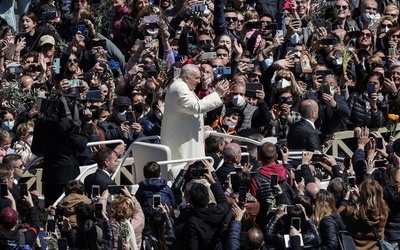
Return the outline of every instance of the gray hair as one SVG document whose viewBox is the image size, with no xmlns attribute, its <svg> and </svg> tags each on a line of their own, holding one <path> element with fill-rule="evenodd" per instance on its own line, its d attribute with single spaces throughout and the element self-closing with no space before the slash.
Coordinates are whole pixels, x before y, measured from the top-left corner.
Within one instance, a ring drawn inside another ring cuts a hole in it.
<svg viewBox="0 0 400 250">
<path fill-rule="evenodd" d="M 181 78 L 183 78 L 190 75 L 194 73 L 195 69 L 196 68 L 198 67 L 193 64 L 186 64 L 186 65 L 182 67 L 180 75 Z"/>
</svg>

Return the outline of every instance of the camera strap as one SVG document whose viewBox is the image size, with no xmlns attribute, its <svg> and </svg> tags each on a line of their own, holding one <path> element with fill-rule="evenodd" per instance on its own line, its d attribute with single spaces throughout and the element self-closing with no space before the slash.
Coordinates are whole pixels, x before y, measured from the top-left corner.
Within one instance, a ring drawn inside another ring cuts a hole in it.
<svg viewBox="0 0 400 250">
<path fill-rule="evenodd" d="M 70 110 L 68 107 L 68 105 L 65 97 L 63 96 L 65 95 L 61 95 L 59 99 L 63 104 L 67 118 L 68 119 L 72 121 L 73 121 L 74 124 L 78 126 L 80 125 L 79 114 L 78 108 L 77 107 L 75 103 L 74 106 L 74 117 L 72 117 Z"/>
</svg>

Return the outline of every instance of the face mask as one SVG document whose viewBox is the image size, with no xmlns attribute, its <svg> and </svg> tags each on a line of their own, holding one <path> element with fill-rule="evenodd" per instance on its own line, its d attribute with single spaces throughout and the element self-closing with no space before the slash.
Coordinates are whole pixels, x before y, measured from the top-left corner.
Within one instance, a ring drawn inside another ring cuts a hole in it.
<svg viewBox="0 0 400 250">
<path fill-rule="evenodd" d="M 380 32 L 383 33 L 385 33 L 389 31 L 389 28 L 387 27 L 383 28 L 381 28 Z"/>
<path fill-rule="evenodd" d="M 244 97 L 240 95 L 235 95 L 234 97 L 233 95 L 232 101 L 233 105 L 237 107 L 241 107 L 245 105 L 246 101 Z"/>
<path fill-rule="evenodd" d="M 138 103 L 134 105 L 133 108 L 136 113 L 141 114 L 143 113 L 146 108 L 145 104 L 143 103 Z"/>
<path fill-rule="evenodd" d="M 300 35 L 296 33 L 292 35 L 291 38 L 291 44 L 294 44 L 292 45 L 300 43 L 301 39 Z"/>
<path fill-rule="evenodd" d="M 299 51 L 297 51 L 293 53 L 297 58 L 300 58 L 301 54 L 301 52 Z"/>
<path fill-rule="evenodd" d="M 155 114 L 157 119 L 161 121 L 163 117 L 163 114 L 160 112 L 159 112 Z"/>
<path fill-rule="evenodd" d="M 363 16 L 362 16 L 365 21 L 369 23 L 370 22 L 371 22 L 373 15 L 372 15 L 369 13 L 363 13 Z"/>
<path fill-rule="evenodd" d="M 124 112 L 118 112 L 117 115 L 118 119 L 122 122 L 125 122 L 126 120 L 126 111 L 122 111 Z"/>
<path fill-rule="evenodd" d="M 11 121 L 7 122 L 3 122 L 2 124 L 2 128 L 7 131 L 11 131 L 14 125 L 15 121 Z"/>
<path fill-rule="evenodd" d="M 333 65 L 337 66 L 342 65 L 343 61 L 343 58 L 338 58 L 332 61 Z"/>
<path fill-rule="evenodd" d="M 171 52 L 173 52 L 173 56 L 176 57 L 178 56 L 178 52 L 174 50 Z"/>
<path fill-rule="evenodd" d="M 225 119 L 223 121 L 223 125 L 228 126 L 230 128 L 234 128 L 236 126 L 232 121 Z"/>
<path fill-rule="evenodd" d="M 291 86 L 291 82 L 287 80 L 284 78 L 283 78 L 279 80 L 276 85 L 279 90 L 279 88 L 281 89 Z"/>
<path fill-rule="evenodd" d="M 33 135 L 31 135 L 27 137 L 27 143 L 30 145 L 32 145 L 33 137 Z"/>
<path fill-rule="evenodd" d="M 273 64 L 273 59 L 267 58 L 269 59 L 266 59 L 264 60 L 268 68 L 269 67 Z"/>
</svg>

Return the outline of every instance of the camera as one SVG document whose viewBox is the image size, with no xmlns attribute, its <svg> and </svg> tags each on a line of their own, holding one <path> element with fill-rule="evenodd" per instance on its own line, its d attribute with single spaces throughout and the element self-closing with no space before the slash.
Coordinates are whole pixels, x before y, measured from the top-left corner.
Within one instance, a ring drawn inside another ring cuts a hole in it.
<svg viewBox="0 0 400 250">
<path fill-rule="evenodd" d="M 51 11 L 47 12 L 42 12 L 41 15 L 41 20 L 53 20 L 57 18 L 56 12 L 54 11 Z"/>
</svg>

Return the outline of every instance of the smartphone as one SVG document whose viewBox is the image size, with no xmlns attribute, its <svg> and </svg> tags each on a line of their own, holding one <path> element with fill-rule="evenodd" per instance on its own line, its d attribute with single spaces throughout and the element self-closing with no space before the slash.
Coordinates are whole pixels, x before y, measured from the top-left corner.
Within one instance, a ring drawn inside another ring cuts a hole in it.
<svg viewBox="0 0 400 250">
<path fill-rule="evenodd" d="M 260 29 L 262 28 L 262 24 L 264 23 L 261 22 L 247 22 L 246 24 L 246 28 L 249 29 Z"/>
<path fill-rule="evenodd" d="M 270 179 L 270 187 L 271 189 L 275 188 L 275 187 L 278 183 L 278 175 L 276 174 L 271 174 Z"/>
<path fill-rule="evenodd" d="M 80 80 L 78 79 L 70 79 L 69 81 L 68 79 L 69 84 L 69 88 L 79 88 L 80 86 Z"/>
<path fill-rule="evenodd" d="M 159 18 L 156 16 L 150 15 L 152 16 L 144 16 L 143 19 L 144 20 L 146 24 L 146 28 L 152 29 L 153 28 L 159 28 L 159 23 L 158 25 Z"/>
<path fill-rule="evenodd" d="M 321 28 L 325 27 L 325 19 L 323 18 L 318 18 L 317 21 L 317 28 Z"/>
<path fill-rule="evenodd" d="M 124 186 L 122 185 L 110 185 L 109 184 L 108 189 L 110 195 L 118 194 L 122 194 L 122 190 Z"/>
<path fill-rule="evenodd" d="M 47 232 L 55 232 L 55 220 L 48 220 L 47 223 Z"/>
<path fill-rule="evenodd" d="M 379 138 L 375 138 L 376 146 L 377 149 L 383 149 L 383 140 L 380 136 Z"/>
<path fill-rule="evenodd" d="M 396 57 L 396 49 L 394 48 L 389 48 L 388 51 L 388 56 L 394 58 Z"/>
<path fill-rule="evenodd" d="M 1 198 L 4 199 L 6 199 L 4 198 L 8 195 L 8 191 L 7 184 L 5 183 L 1 183 L 1 187 L 0 185 L 1 191 Z"/>
<path fill-rule="evenodd" d="M 54 59 L 53 63 L 55 67 L 55 73 L 58 74 L 60 73 L 60 58 L 54 58 Z"/>
<path fill-rule="evenodd" d="M 102 212 L 103 208 L 103 204 L 100 203 L 96 203 L 95 206 L 95 218 L 101 218 L 103 217 Z"/>
<path fill-rule="evenodd" d="M 321 76 L 322 80 L 325 76 L 329 75 L 332 75 L 333 73 L 332 71 L 326 70 L 317 70 L 316 72 L 316 76 L 317 75 Z"/>
<path fill-rule="evenodd" d="M 196 4 L 191 7 L 191 11 L 194 12 L 202 12 L 206 9 L 206 5 L 203 3 L 199 4 Z"/>
<path fill-rule="evenodd" d="M 83 77 L 82 79 L 88 83 L 90 84 L 91 81 L 93 77 L 92 73 L 86 72 L 85 71 L 82 75 Z"/>
<path fill-rule="evenodd" d="M 246 202 L 247 188 L 243 186 L 240 186 L 239 189 L 239 196 L 238 198 L 239 202 L 243 202 L 244 203 Z"/>
<path fill-rule="evenodd" d="M 10 74 L 19 74 L 23 73 L 24 70 L 23 66 L 12 66 L 14 67 L 10 67 L 9 70 Z"/>
<path fill-rule="evenodd" d="M 99 197 L 100 195 L 100 186 L 98 185 L 92 185 L 92 198 Z"/>
<path fill-rule="evenodd" d="M 158 39 L 154 39 L 148 43 L 145 44 L 146 49 L 147 48 L 151 48 L 158 47 L 159 45 L 159 41 Z"/>
<path fill-rule="evenodd" d="M 391 79 L 391 73 L 389 71 L 385 71 L 384 73 L 384 77 L 390 79 Z"/>
<path fill-rule="evenodd" d="M 80 24 L 78 26 L 78 31 L 80 31 L 81 35 L 85 37 L 86 38 L 88 34 L 88 32 L 86 28 L 86 25 Z"/>
<path fill-rule="evenodd" d="M 20 190 L 20 192 L 22 197 L 24 196 L 28 196 L 28 188 L 27 183 L 21 183 L 19 184 Z"/>
<path fill-rule="evenodd" d="M 262 90 L 262 84 L 254 83 L 247 83 L 246 85 L 246 89 L 245 96 L 248 97 L 252 98 L 256 98 L 256 95 L 258 90 Z"/>
<path fill-rule="evenodd" d="M 311 160 L 315 162 L 323 161 L 324 155 L 322 154 L 313 154 L 313 155 Z"/>
<path fill-rule="evenodd" d="M 92 40 L 92 46 L 95 47 L 100 47 L 105 48 L 106 46 L 106 40 L 104 39 L 100 39 L 98 40 Z"/>
<path fill-rule="evenodd" d="M 201 60 L 211 60 L 216 58 L 217 56 L 216 52 L 206 52 L 201 55 Z"/>
<path fill-rule="evenodd" d="M 374 92 L 375 94 L 375 85 L 372 83 L 368 83 L 368 88 L 367 92 L 368 90 L 368 94 L 369 98 Z"/>
<path fill-rule="evenodd" d="M 279 36 L 283 36 L 283 30 L 276 30 L 276 36 L 281 37 Z"/>
<path fill-rule="evenodd" d="M 301 218 L 297 217 L 292 217 L 291 222 L 291 226 L 292 226 L 298 230 L 300 230 L 301 226 Z"/>
<path fill-rule="evenodd" d="M 335 38 L 324 38 L 323 40 L 322 38 L 321 45 L 332 45 L 337 44 L 337 39 Z"/>
<path fill-rule="evenodd" d="M 131 125 L 136 122 L 136 120 L 135 115 L 133 111 L 128 111 L 125 113 L 126 117 L 127 122 L 128 120 L 128 125 Z"/>
<path fill-rule="evenodd" d="M 330 85 L 326 84 L 324 84 L 320 87 L 322 88 L 322 93 L 323 93 L 331 95 L 331 90 Z"/>
<path fill-rule="evenodd" d="M 348 179 L 349 184 L 352 188 L 355 187 L 355 179 L 356 181 L 355 176 L 349 176 Z"/>
<path fill-rule="evenodd" d="M 197 179 L 198 178 L 202 177 L 203 176 L 207 173 L 208 173 L 208 169 L 192 169 L 191 173 L 192 177 Z"/>
<path fill-rule="evenodd" d="M 298 183 L 302 181 L 302 174 L 300 169 L 296 170 L 295 171 L 295 181 Z"/>
<path fill-rule="evenodd" d="M 346 169 L 350 169 L 351 163 L 351 158 L 349 157 L 345 157 L 344 160 L 343 165 L 344 165 Z"/>
<path fill-rule="evenodd" d="M 284 209 L 285 213 L 287 213 L 288 209 L 290 209 L 294 207 L 294 205 L 286 205 Z"/>
<path fill-rule="evenodd" d="M 160 204 L 161 206 L 161 196 L 156 194 L 154 195 L 153 196 L 153 207 L 155 208 L 159 206 Z"/>
<path fill-rule="evenodd" d="M 58 249 L 61 250 L 67 250 L 67 240 L 64 238 L 60 239 L 58 239 Z"/>
<path fill-rule="evenodd" d="M 268 30 L 277 30 L 278 28 L 278 27 L 277 23 L 271 23 L 267 25 L 265 29 Z"/>
<path fill-rule="evenodd" d="M 374 162 L 374 166 L 375 168 L 386 167 L 387 161 L 385 160 L 375 160 Z"/>
</svg>

